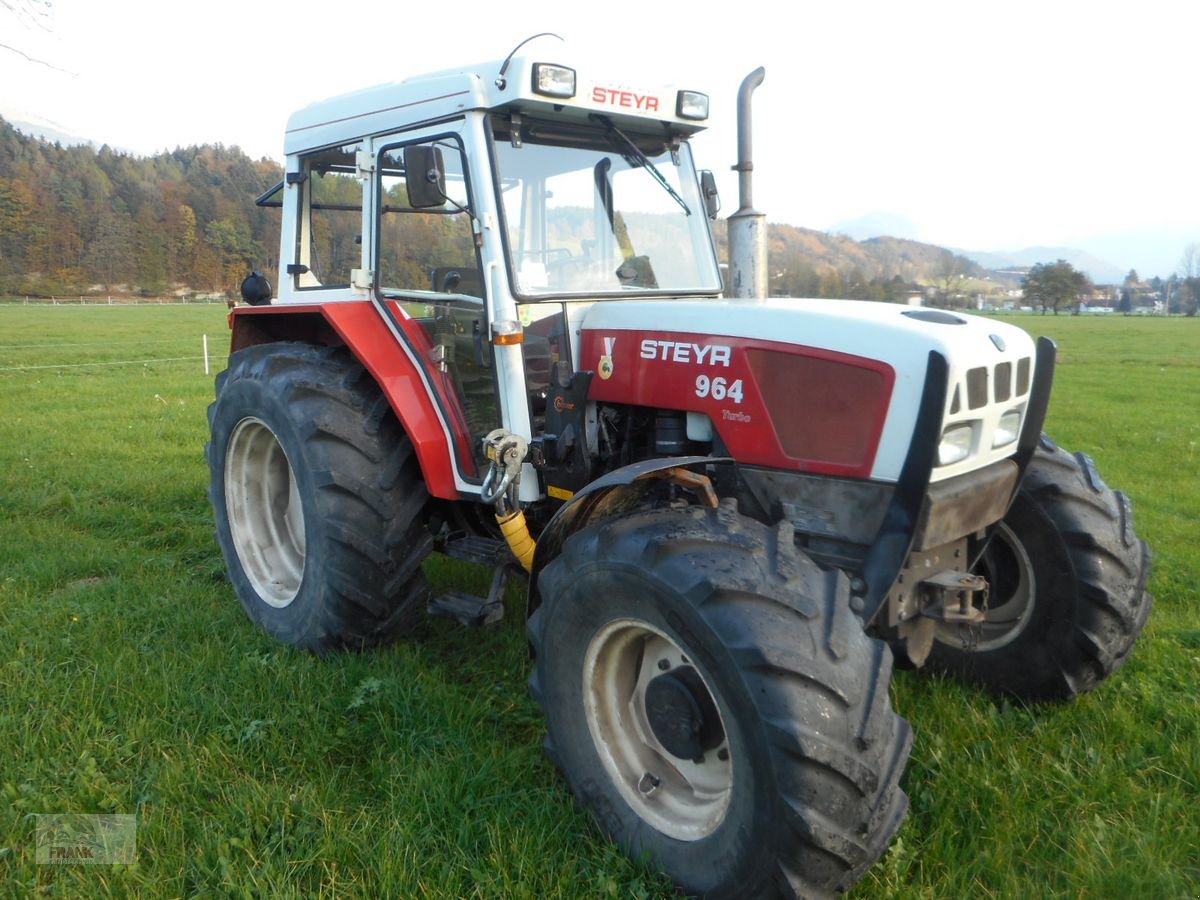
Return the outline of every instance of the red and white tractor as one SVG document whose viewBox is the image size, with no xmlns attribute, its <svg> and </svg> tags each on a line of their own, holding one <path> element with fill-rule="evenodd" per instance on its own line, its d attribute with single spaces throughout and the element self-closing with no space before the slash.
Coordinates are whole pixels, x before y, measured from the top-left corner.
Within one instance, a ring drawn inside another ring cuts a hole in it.
<svg viewBox="0 0 1200 900">
<path fill-rule="evenodd" d="M 1055 346 L 999 321 L 899 305 L 804 299 L 725 299 L 710 226 L 718 207 L 712 175 L 695 170 L 688 139 L 706 125 L 708 97 L 687 89 L 629 86 L 615 74 L 515 53 L 503 61 L 418 77 L 319 102 L 292 115 L 286 128 L 286 178 L 258 201 L 283 207 L 278 293 L 257 273 L 242 286 L 247 303 L 231 313 L 232 353 L 210 409 L 210 496 L 228 574 L 249 617 L 277 639 L 318 652 L 375 646 L 399 637 L 427 610 L 473 625 L 497 620 L 508 575 L 528 572 L 527 628 L 537 666 L 530 685 L 548 723 L 547 749 L 581 804 L 632 857 L 647 855 L 687 893 L 708 896 L 819 895 L 847 888 L 883 853 L 908 809 L 900 781 L 912 738 L 888 699 L 893 657 L 1026 699 L 1067 698 L 1094 687 L 1124 661 L 1149 612 L 1147 546 L 1134 533 L 1129 500 L 1106 486 L 1087 456 L 1061 450 L 1041 433 L 1054 367 Z M 488 597 L 455 592 L 432 598 L 420 564 L 433 551 L 496 567 Z"/>
</svg>

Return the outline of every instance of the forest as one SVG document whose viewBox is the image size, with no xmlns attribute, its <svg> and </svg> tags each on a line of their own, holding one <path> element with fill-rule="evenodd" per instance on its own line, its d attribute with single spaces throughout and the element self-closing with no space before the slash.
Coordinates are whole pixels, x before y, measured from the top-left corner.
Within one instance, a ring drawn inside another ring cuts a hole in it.
<svg viewBox="0 0 1200 900">
<path fill-rule="evenodd" d="M 254 199 L 282 177 L 282 167 L 270 160 L 252 160 L 238 149 L 212 145 L 183 148 L 143 158 L 106 147 L 64 146 L 25 136 L 0 118 L 0 295 L 54 295 L 101 292 L 158 295 L 173 291 L 226 293 L 235 289 L 250 267 L 274 272 L 278 255 L 278 211 L 255 207 Z"/>
<path fill-rule="evenodd" d="M 255 207 L 254 200 L 282 177 L 282 166 L 270 159 L 253 160 L 236 147 L 202 144 L 144 158 L 105 146 L 65 146 L 26 135 L 0 118 L 0 296 L 219 294 L 236 297 L 237 285 L 251 268 L 274 275 L 278 267 L 279 210 Z M 769 225 L 771 289 L 773 295 L 832 297 L 902 301 L 909 292 L 942 290 L 985 274 L 979 266 L 940 247 L 888 237 L 862 241 L 788 225 Z M 725 223 L 718 221 L 714 230 L 721 258 L 725 258 Z M 331 227 L 330 243 L 346 228 Z"/>
</svg>

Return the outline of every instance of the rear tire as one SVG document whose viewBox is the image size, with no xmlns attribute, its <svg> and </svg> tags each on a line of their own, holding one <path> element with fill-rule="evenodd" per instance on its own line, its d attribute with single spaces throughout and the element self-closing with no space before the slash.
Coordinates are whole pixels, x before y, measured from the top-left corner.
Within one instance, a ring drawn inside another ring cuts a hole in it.
<svg viewBox="0 0 1200 900">
<path fill-rule="evenodd" d="M 1152 608 L 1146 588 L 1150 566 L 1150 550 L 1134 533 L 1131 504 L 1125 495 L 1107 488 L 1086 454 L 1068 454 L 1043 436 L 1016 498 L 979 569 L 992 585 L 988 613 L 974 650 L 964 649 L 959 626 L 939 626 L 929 661 L 930 666 L 997 692 L 1029 700 L 1067 699 L 1092 689 L 1124 663 Z"/>
<path fill-rule="evenodd" d="M 216 400 L 208 409 L 212 437 L 205 450 L 211 473 L 209 493 L 227 573 L 250 619 L 280 641 L 319 652 L 340 648 L 366 648 L 391 641 L 413 625 L 422 614 L 429 588 L 419 565 L 433 546 L 421 515 L 429 501 L 413 449 L 377 385 L 347 350 L 296 343 L 272 343 L 234 352 L 227 370 L 216 378 Z"/>
<path fill-rule="evenodd" d="M 885 644 L 866 635 L 850 608 L 846 576 L 821 569 L 795 547 L 791 526 L 766 527 L 724 504 L 720 509 L 654 510 L 605 521 L 571 536 L 540 576 L 541 603 L 528 625 L 538 664 L 530 685 L 548 721 L 547 752 L 562 770 L 579 802 L 634 860 L 646 855 L 687 893 L 709 897 L 814 896 L 849 888 L 883 852 L 905 816 L 908 800 L 898 784 L 912 743 L 908 724 L 891 710 L 888 694 L 892 656 Z"/>
</svg>

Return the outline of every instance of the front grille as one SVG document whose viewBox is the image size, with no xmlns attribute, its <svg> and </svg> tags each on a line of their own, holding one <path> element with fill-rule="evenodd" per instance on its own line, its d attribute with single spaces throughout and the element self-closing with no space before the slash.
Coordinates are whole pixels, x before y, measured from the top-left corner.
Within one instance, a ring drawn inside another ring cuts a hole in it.
<svg viewBox="0 0 1200 900">
<path fill-rule="evenodd" d="M 982 409 L 991 402 L 1004 403 L 1014 398 L 1021 398 L 1028 393 L 1030 386 L 1031 358 L 1026 357 L 1017 361 L 1015 385 L 1013 375 L 1013 364 L 1009 361 L 998 363 L 994 368 L 986 366 L 973 367 L 966 372 L 963 382 L 954 386 L 950 411 L 952 415 L 957 414 L 961 407 L 960 396 L 965 393 L 968 410 Z"/>
</svg>

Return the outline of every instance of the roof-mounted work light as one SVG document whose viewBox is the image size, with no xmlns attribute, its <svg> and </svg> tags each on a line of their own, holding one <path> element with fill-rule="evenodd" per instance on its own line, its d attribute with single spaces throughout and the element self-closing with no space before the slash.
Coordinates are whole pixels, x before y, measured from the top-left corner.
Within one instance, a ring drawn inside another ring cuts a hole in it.
<svg viewBox="0 0 1200 900">
<path fill-rule="evenodd" d="M 565 99 L 573 97 L 576 92 L 576 70 L 561 65 L 545 63 L 534 63 L 532 70 L 532 90 L 536 93 L 547 96 Z"/>
<path fill-rule="evenodd" d="M 676 112 L 678 117 L 691 120 L 702 120 L 707 118 L 709 114 L 709 99 L 707 95 L 699 92 L 689 91 L 678 91 Z"/>
</svg>

